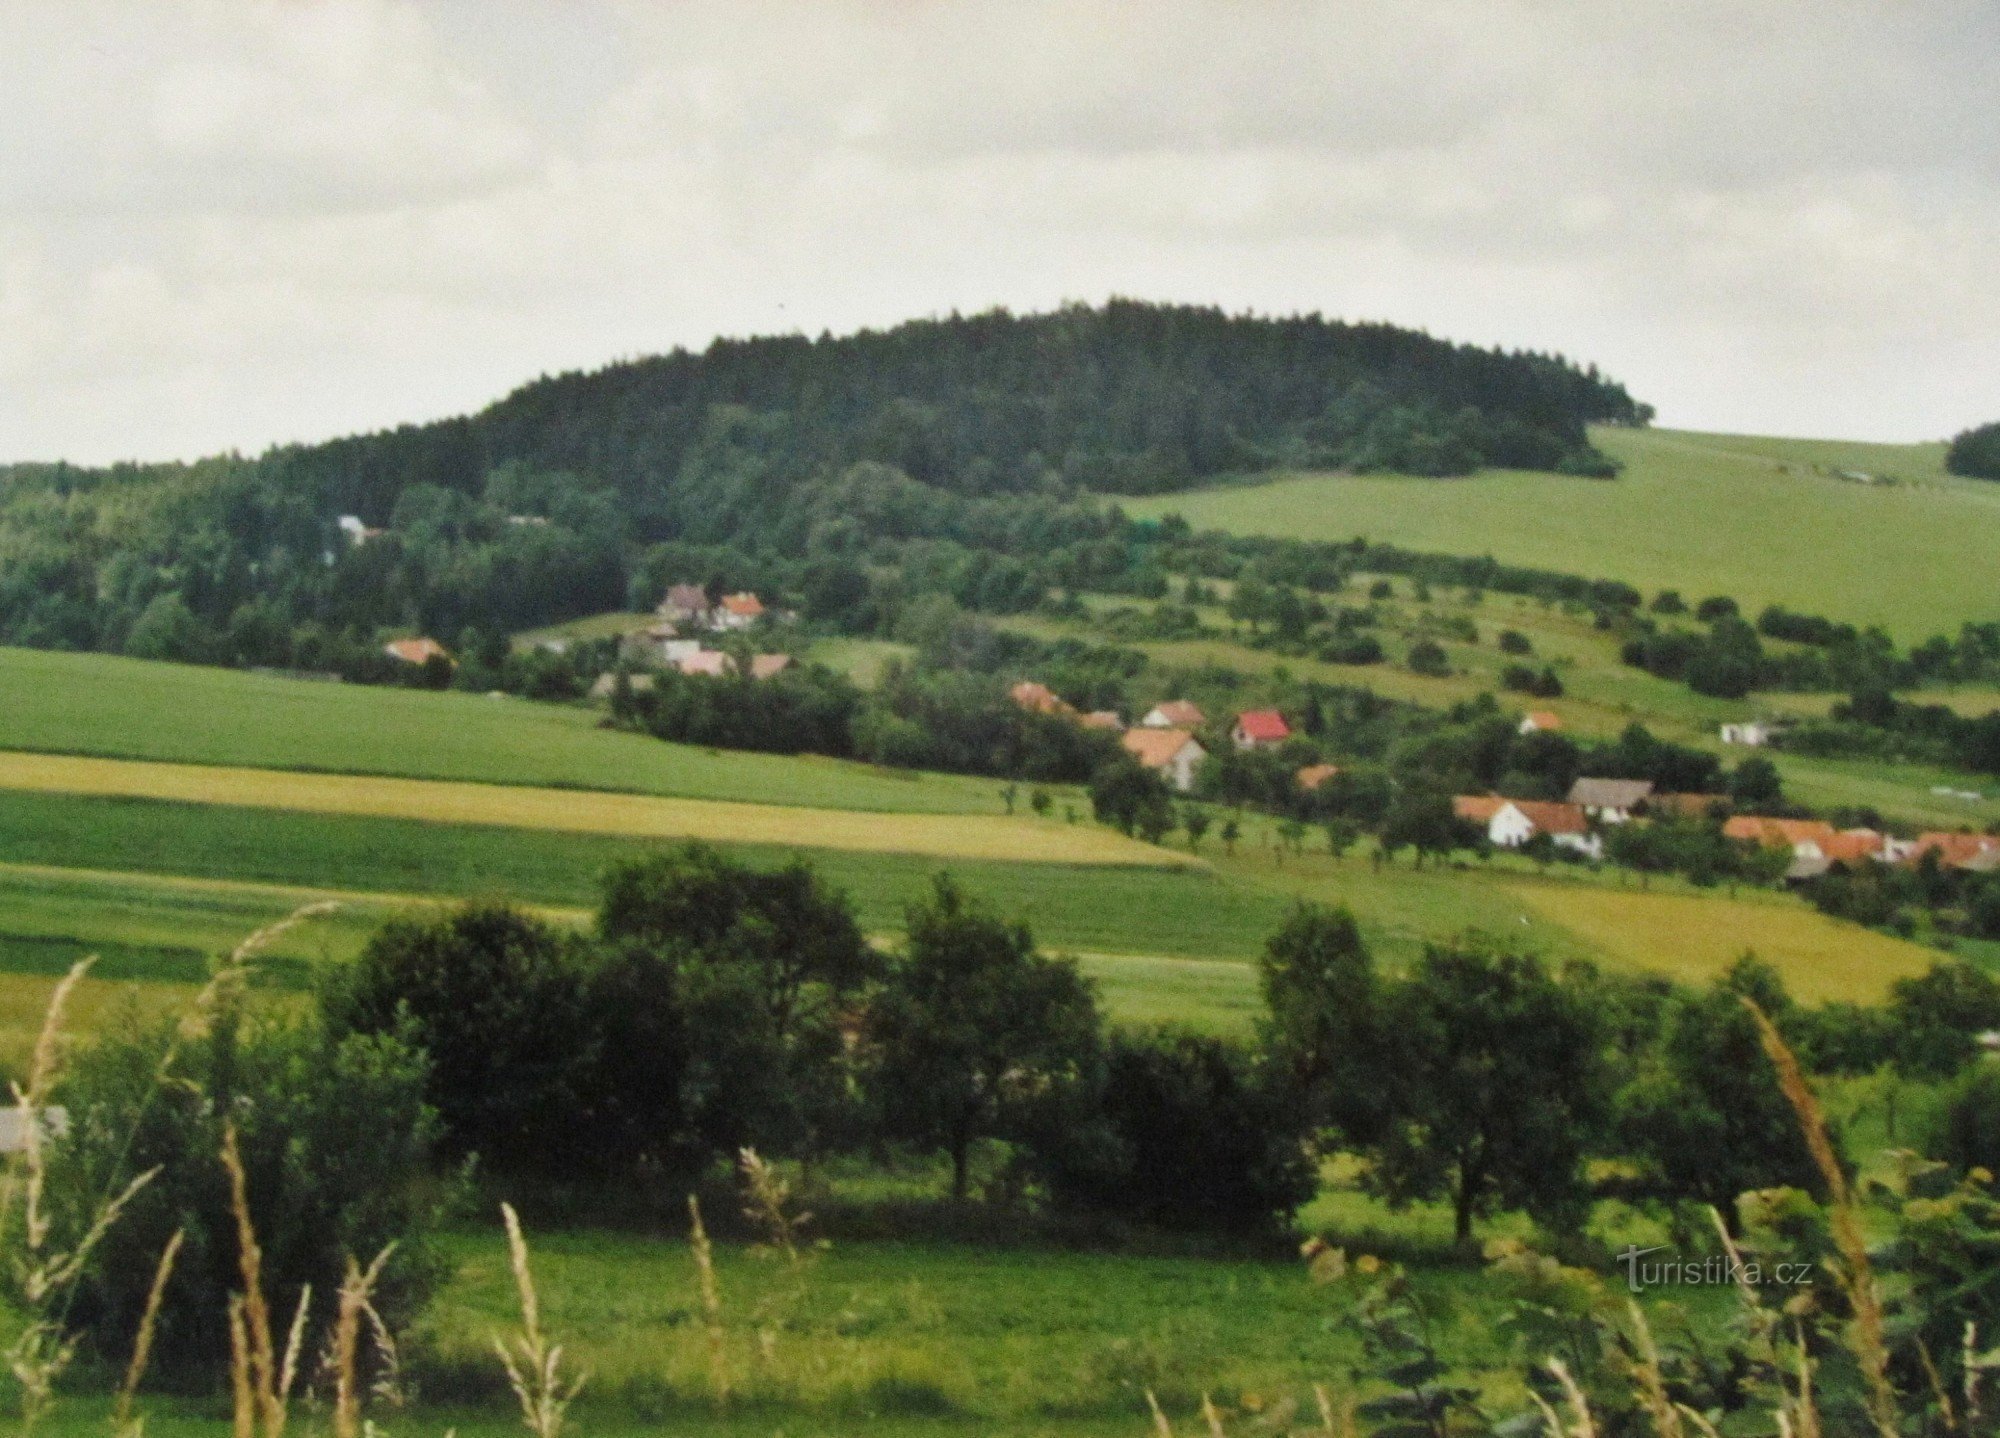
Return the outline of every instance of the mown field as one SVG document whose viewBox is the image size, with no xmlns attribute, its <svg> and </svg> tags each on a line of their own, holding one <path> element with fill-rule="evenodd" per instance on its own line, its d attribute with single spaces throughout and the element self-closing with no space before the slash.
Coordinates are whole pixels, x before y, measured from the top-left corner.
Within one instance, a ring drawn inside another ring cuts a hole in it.
<svg viewBox="0 0 2000 1438">
<path fill-rule="evenodd" d="M 836 760 L 690 748 L 599 727 L 601 714 L 589 708 L 483 696 L 346 685 L 104 656 L 0 648 L 0 749 L 516 785 L 600 789 L 681 797 L 896 813 L 1002 813 L 997 783 L 957 776 L 895 771 Z"/>
<path fill-rule="evenodd" d="M 1389 476 L 1308 475 L 1121 502 L 1138 517 L 1181 513 L 1194 527 L 1324 540 L 1369 539 L 1626 581 L 1648 592 L 1675 587 L 1691 598 L 1714 593 L 1733 595 L 1752 612 L 1773 602 L 1862 624 L 1880 624 L 1904 642 L 1955 629 L 1960 620 L 2000 618 L 2000 594 L 1990 580 L 2000 562 L 2000 486 L 1945 476 L 1940 445 L 1858 445 L 1666 431 L 1595 430 L 1593 440 L 1626 465 L 1615 482 L 1522 472 L 1491 472 L 1449 481 Z M 1827 471 L 1850 467 L 1902 481 L 1885 487 L 1851 483 Z"/>
</svg>

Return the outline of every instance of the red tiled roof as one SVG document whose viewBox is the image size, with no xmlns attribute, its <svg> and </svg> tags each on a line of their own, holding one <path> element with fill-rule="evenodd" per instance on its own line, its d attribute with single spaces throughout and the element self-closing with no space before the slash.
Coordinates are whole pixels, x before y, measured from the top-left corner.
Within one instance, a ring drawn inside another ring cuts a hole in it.
<svg viewBox="0 0 2000 1438">
<path fill-rule="evenodd" d="M 1723 831 L 1726 838 L 1754 842 L 1767 847 L 1795 847 L 1807 843 L 1815 844 L 1823 853 L 1838 839 L 1837 832 L 1825 821 L 1787 819 L 1761 816 L 1735 816 L 1725 822 Z"/>
<path fill-rule="evenodd" d="M 1079 721 L 1082 726 L 1086 728 L 1111 732 L 1121 732 L 1125 727 L 1121 718 L 1115 711 L 1101 710 L 1084 714 Z"/>
<path fill-rule="evenodd" d="M 1049 714 L 1072 712 L 1072 707 L 1065 702 L 1046 686 L 1036 681 L 1021 681 L 1010 688 L 1009 696 L 1016 705 L 1032 712 Z"/>
<path fill-rule="evenodd" d="M 1253 710 L 1240 713 L 1236 722 L 1236 731 L 1244 737 L 1258 741 L 1279 741 L 1290 737 L 1291 731 L 1282 714 L 1275 710 Z"/>
<path fill-rule="evenodd" d="M 721 602 L 721 607 L 731 614 L 743 617 L 754 618 L 761 616 L 764 612 L 764 606 L 755 593 L 749 591 L 725 596 Z"/>
<path fill-rule="evenodd" d="M 1538 731 L 1558 731 L 1563 727 L 1560 716 L 1551 711 L 1531 711 L 1525 715 L 1525 722 Z"/>
<path fill-rule="evenodd" d="M 1329 764 L 1316 764 L 1303 767 L 1298 770 L 1295 777 L 1297 784 L 1302 790 L 1313 791 L 1340 772 L 1339 767 Z"/>
<path fill-rule="evenodd" d="M 1498 796 L 1488 795 L 1484 796 L 1456 796 L 1453 800 L 1454 815 L 1459 819 L 1483 824 L 1488 823 L 1509 801 Z"/>
<path fill-rule="evenodd" d="M 1942 866 L 1947 868 L 1984 867 L 2000 855 L 2000 839 L 1990 835 L 1958 832 L 1931 831 L 1919 835 L 1909 856 L 1911 862 L 1918 862 L 1926 851 L 1935 851 Z"/>
<path fill-rule="evenodd" d="M 1141 728 L 1127 730 L 1121 737 L 1121 744 L 1143 767 L 1160 768 L 1168 764 L 1188 745 L 1195 742 L 1192 735 L 1181 729 Z"/>
</svg>

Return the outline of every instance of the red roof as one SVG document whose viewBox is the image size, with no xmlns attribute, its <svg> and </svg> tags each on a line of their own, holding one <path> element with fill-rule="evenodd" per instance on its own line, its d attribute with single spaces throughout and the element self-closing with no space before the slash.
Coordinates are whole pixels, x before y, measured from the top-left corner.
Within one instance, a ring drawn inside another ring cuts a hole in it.
<svg viewBox="0 0 2000 1438">
<path fill-rule="evenodd" d="M 1340 772 L 1339 767 L 1329 764 L 1316 764 L 1303 767 L 1297 771 L 1295 778 L 1299 787 L 1304 790 L 1313 791 Z"/>
<path fill-rule="evenodd" d="M 754 619 L 764 614 L 764 606 L 755 593 L 744 592 L 725 596 L 721 602 L 721 607 L 730 614 Z"/>
<path fill-rule="evenodd" d="M 1240 713 L 1236 725 L 1236 731 L 1241 737 L 1260 742 L 1278 742 L 1290 737 L 1291 731 L 1282 714 L 1275 710 L 1253 710 Z"/>
<path fill-rule="evenodd" d="M 1563 727 L 1560 716 L 1551 711 L 1531 711 L 1525 715 L 1524 722 L 1534 730 L 1540 732 L 1549 732 L 1558 731 Z"/>
<path fill-rule="evenodd" d="M 1009 696 L 1016 705 L 1032 712 L 1048 714 L 1073 712 L 1070 706 L 1045 685 L 1035 681 L 1021 681 L 1010 688 Z"/>
<path fill-rule="evenodd" d="M 1115 711 L 1101 710 L 1084 714 L 1079 721 L 1083 727 L 1111 732 L 1122 732 L 1124 728 L 1123 721 Z"/>
<path fill-rule="evenodd" d="M 1917 862 L 1926 851 L 1935 851 L 1942 866 L 1948 868 L 1987 867 L 2000 857 L 2000 838 L 1985 834 L 1933 831 L 1919 835 L 1909 855 L 1910 862 Z"/>
<path fill-rule="evenodd" d="M 762 680 L 772 677 L 790 667 L 793 661 L 790 655 L 781 653 L 753 655 L 751 663 L 751 674 L 754 679 Z"/>
<path fill-rule="evenodd" d="M 1126 731 L 1121 737 L 1121 745 L 1143 766 L 1149 768 L 1161 768 L 1172 762 L 1184 749 L 1193 743 L 1200 754 L 1198 743 L 1185 730 L 1136 728 Z"/>
<path fill-rule="evenodd" d="M 1498 796 L 1458 796 L 1453 798 L 1453 810 L 1456 818 L 1478 823 L 1488 823 L 1508 801 Z"/>
<path fill-rule="evenodd" d="M 1836 842 L 1838 835 L 1831 825 L 1823 821 L 1787 819 L 1759 816 L 1735 816 L 1725 822 L 1723 831 L 1726 838 L 1754 842 L 1767 847 L 1796 847 L 1810 842 L 1824 853 Z"/>
</svg>

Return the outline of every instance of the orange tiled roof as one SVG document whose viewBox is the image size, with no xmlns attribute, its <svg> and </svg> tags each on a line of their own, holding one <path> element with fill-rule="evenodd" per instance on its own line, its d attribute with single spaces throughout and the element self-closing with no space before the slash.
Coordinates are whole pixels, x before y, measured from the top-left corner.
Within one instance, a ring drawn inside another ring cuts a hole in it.
<svg viewBox="0 0 2000 1438">
<path fill-rule="evenodd" d="M 1143 767 L 1160 768 L 1171 762 L 1186 746 L 1194 741 L 1192 736 L 1184 730 L 1136 728 L 1126 731 L 1121 737 L 1121 744 Z"/>
</svg>

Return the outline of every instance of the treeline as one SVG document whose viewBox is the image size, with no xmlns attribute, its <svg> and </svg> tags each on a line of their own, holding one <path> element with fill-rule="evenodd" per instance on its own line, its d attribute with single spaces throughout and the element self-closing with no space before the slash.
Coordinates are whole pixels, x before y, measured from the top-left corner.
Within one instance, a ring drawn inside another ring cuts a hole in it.
<svg viewBox="0 0 2000 1438">
<path fill-rule="evenodd" d="M 1969 429 L 1956 435 L 1946 450 L 1945 467 L 1950 473 L 1981 479 L 2000 480 L 2000 421 Z"/>
</svg>

